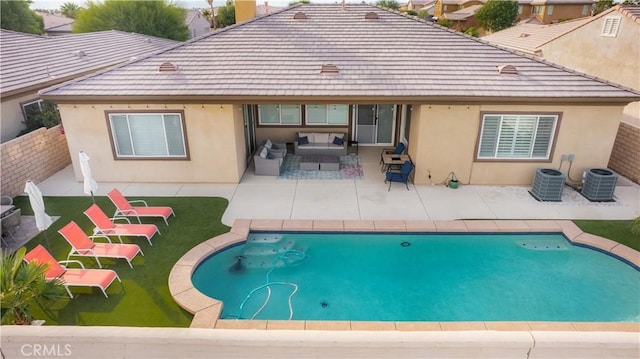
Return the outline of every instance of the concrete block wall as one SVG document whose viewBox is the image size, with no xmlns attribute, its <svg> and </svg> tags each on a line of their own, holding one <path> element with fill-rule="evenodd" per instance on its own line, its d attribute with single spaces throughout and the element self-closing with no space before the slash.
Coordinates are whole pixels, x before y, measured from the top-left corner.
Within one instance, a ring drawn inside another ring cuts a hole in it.
<svg viewBox="0 0 640 359">
<path fill-rule="evenodd" d="M 640 128 L 624 122 L 621 122 L 610 158 L 608 167 L 612 169 L 621 175 L 626 177 L 636 183 L 640 183 Z"/>
<path fill-rule="evenodd" d="M 0 188 L 1 194 L 14 197 L 23 193 L 26 181 L 30 179 L 37 184 L 70 164 L 71 160 L 65 135 L 61 133 L 61 127 L 59 125 L 49 129 L 42 128 L 4 143 L 0 144 Z"/>
</svg>

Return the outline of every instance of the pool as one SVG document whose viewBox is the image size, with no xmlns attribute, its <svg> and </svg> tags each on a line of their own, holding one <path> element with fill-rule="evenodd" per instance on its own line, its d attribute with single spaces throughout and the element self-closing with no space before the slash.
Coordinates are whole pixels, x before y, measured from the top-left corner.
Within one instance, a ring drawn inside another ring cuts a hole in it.
<svg viewBox="0 0 640 359">
<path fill-rule="evenodd" d="M 518 234 L 402 233 L 282 233 L 253 231 L 248 234 L 247 241 L 217 252 L 200 263 L 192 274 L 193 285 L 201 292 L 224 303 L 220 317 L 224 319 L 391 321 L 511 321 L 634 322 L 640 320 L 640 306 L 637 295 L 640 291 L 640 273 L 637 267 L 594 249 L 573 245 L 561 234 L 537 233 Z"/>
</svg>

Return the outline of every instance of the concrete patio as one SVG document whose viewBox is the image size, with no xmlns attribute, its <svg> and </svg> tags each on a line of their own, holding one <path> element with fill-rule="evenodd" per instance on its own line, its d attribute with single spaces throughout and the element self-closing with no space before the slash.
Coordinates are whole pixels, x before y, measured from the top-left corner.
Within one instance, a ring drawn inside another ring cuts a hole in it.
<svg viewBox="0 0 640 359">
<path fill-rule="evenodd" d="M 623 178 L 619 178 L 615 194 L 615 202 L 591 202 L 574 190 L 565 186 L 561 202 L 539 202 L 528 193 L 529 187 L 491 186 L 465 185 L 462 178 L 460 188 L 452 189 L 438 183 L 441 179 L 434 178 L 434 184 L 410 185 L 408 192 L 402 184 L 393 183 L 389 192 L 384 181 L 384 174 L 380 172 L 379 157 L 380 147 L 362 147 L 359 152 L 364 174 L 364 179 L 346 180 L 290 180 L 267 176 L 255 176 L 251 164 L 239 184 L 123 183 L 100 183 L 96 195 L 103 195 L 116 186 L 126 196 L 217 196 L 229 199 L 229 205 L 222 218 L 224 224 L 231 226 L 235 219 L 244 218 L 259 219 L 349 219 L 372 220 L 377 219 L 430 220 L 485 219 L 631 219 L 640 215 L 640 186 Z M 76 179 L 72 167 L 68 167 L 38 184 L 44 196 L 84 196 L 82 183 Z"/>
</svg>

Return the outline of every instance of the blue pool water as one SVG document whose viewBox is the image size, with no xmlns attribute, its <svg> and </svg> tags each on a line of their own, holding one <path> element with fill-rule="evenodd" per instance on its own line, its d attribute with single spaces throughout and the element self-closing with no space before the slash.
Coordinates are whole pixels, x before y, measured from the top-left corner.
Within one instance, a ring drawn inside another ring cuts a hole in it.
<svg viewBox="0 0 640 359">
<path fill-rule="evenodd" d="M 261 319 L 388 321 L 596 321 L 619 322 L 640 320 L 640 271 L 629 264 L 593 249 L 572 245 L 561 234 L 467 234 L 285 233 L 251 232 L 247 242 L 221 251 L 202 262 L 195 270 L 192 279 L 195 287 L 206 295 L 224 301 L 222 318 Z"/>
</svg>

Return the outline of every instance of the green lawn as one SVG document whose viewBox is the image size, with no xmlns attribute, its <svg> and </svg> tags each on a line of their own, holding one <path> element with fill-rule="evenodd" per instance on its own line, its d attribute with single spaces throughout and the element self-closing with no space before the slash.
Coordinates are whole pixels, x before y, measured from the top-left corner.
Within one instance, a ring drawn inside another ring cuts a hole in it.
<svg viewBox="0 0 640 359">
<path fill-rule="evenodd" d="M 228 203 L 226 199 L 201 197 L 152 197 L 144 199 L 151 205 L 167 205 L 172 207 L 178 216 L 170 218 L 168 227 L 161 219 L 146 219 L 145 223 L 155 223 L 163 234 L 153 237 L 154 246 L 150 246 L 145 239 L 131 239 L 127 242 L 139 244 L 145 253 L 144 257 L 139 256 L 133 261 L 134 269 L 129 268 L 124 260 L 102 260 L 105 267 L 116 270 L 122 280 L 122 285 L 115 283 L 108 289 L 109 299 L 106 299 L 98 289 L 72 288 L 75 298 L 59 301 L 50 308 L 33 310 L 37 319 L 45 319 L 47 324 L 76 325 L 174 327 L 188 327 L 192 317 L 174 302 L 168 290 L 167 281 L 169 273 L 175 262 L 192 247 L 216 235 L 227 232 L 229 228 L 221 223 L 221 217 Z M 91 197 L 44 197 L 47 214 L 60 217 L 47 232 L 53 255 L 59 260 L 66 259 L 70 246 L 56 231 L 73 219 L 89 234 L 93 226 L 82 212 L 92 204 Z M 584 231 L 614 240 L 640 251 L 640 238 L 630 232 L 631 221 L 603 221 L 575 220 L 576 224 Z M 96 197 L 96 202 L 109 216 L 115 209 L 107 197 Z M 16 197 L 14 203 L 26 214 L 32 214 L 27 197 Z M 42 233 L 28 244 L 28 249 L 44 241 Z M 83 262 L 89 267 L 97 268 L 95 261 L 84 258 Z"/>
<path fill-rule="evenodd" d="M 142 222 L 156 224 L 163 235 L 156 234 L 152 240 L 153 247 L 143 238 L 134 238 L 125 241 L 140 245 L 145 255 L 136 257 L 132 262 L 134 269 L 130 268 L 125 260 L 100 259 L 104 267 L 114 269 L 122 279 L 122 285 L 116 282 L 108 288 L 108 299 L 103 296 L 99 289 L 72 288 L 75 298 L 58 301 L 50 308 L 33 310 L 35 318 L 47 320 L 45 324 L 156 327 L 188 327 L 192 318 L 191 314 L 181 309 L 173 300 L 168 290 L 167 281 L 170 270 L 179 258 L 196 245 L 219 234 L 228 232 L 229 228 L 221 223 L 221 217 L 228 204 L 227 199 L 200 197 L 150 197 L 145 199 L 149 205 L 164 205 L 173 207 L 176 217 L 170 217 L 168 227 L 162 219 L 146 219 Z M 70 246 L 56 231 L 72 220 L 79 224 L 89 234 L 94 226 L 82 212 L 92 204 L 91 197 L 44 197 L 47 214 L 60 217 L 47 231 L 52 253 L 59 260 L 66 259 Z M 107 197 L 96 197 L 96 202 L 108 215 L 112 215 L 115 209 Z M 17 207 L 21 208 L 24 214 L 32 214 L 27 197 L 17 197 L 14 201 Z M 28 243 L 28 249 L 44 242 L 43 233 Z M 97 268 L 95 260 L 83 258 L 83 262 L 88 267 Z"/>
<path fill-rule="evenodd" d="M 631 228 L 633 220 L 574 220 L 573 222 L 585 232 L 601 236 L 613 240 L 636 250 L 640 251 L 640 236 L 632 233 Z"/>
</svg>

